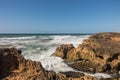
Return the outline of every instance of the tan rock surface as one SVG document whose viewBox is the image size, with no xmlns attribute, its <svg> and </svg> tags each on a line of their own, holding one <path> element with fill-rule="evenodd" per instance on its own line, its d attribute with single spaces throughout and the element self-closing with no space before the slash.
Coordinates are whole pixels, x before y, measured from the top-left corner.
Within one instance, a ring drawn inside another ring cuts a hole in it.
<svg viewBox="0 0 120 80">
<path fill-rule="evenodd" d="M 74 49 L 74 46 L 71 44 L 64 44 L 60 46 L 56 49 L 56 51 L 53 55 L 60 57 L 64 59 L 66 59 L 68 51 L 71 51 L 69 50 Z"/>
<path fill-rule="evenodd" d="M 99 34 L 95 34 L 89 37 L 88 39 L 84 40 L 82 44 L 81 44 L 76 48 L 71 49 L 64 54 L 67 54 L 66 56 L 66 60 L 64 60 L 68 62 L 79 61 L 89 61 L 87 62 L 92 63 L 88 65 L 96 70 L 94 71 L 101 72 L 112 72 L 112 73 L 120 71 L 120 33 L 97 33 Z M 63 54 L 65 53 L 60 51 L 58 51 L 56 50 L 54 54 L 58 53 L 59 52 L 59 54 L 57 55 Z M 59 50 L 64 50 L 60 45 Z M 81 66 L 85 67 L 81 64 L 80 66 Z M 75 68 L 77 67 L 78 69 L 77 65 Z M 66 43 L 65 45 L 67 45 Z"/>
</svg>

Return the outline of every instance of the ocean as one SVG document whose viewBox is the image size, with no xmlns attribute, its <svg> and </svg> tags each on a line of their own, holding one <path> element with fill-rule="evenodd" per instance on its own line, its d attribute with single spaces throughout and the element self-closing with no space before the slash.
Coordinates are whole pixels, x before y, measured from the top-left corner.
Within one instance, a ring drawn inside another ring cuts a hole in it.
<svg viewBox="0 0 120 80">
<path fill-rule="evenodd" d="M 73 71 L 73 69 L 67 66 L 63 61 L 64 60 L 58 57 L 52 56 L 51 56 L 55 51 L 56 48 L 62 44 L 72 44 L 76 47 L 79 45 L 77 44 L 81 44 L 83 40 L 88 38 L 91 35 L 89 34 L 0 34 L 0 48 L 6 48 L 10 47 L 8 48 L 14 47 L 18 49 L 21 49 L 22 50 L 22 54 L 26 59 L 30 59 L 36 61 L 40 61 L 43 66 L 46 70 L 53 70 L 57 72 L 62 71 Z"/>
<path fill-rule="evenodd" d="M 61 45 L 62 44 L 73 44 L 75 48 L 76 47 L 80 44 L 81 44 L 83 40 L 88 38 L 91 34 L 0 34 L 0 48 L 12 48 L 12 47 L 22 50 L 22 54 L 26 59 L 30 59 L 34 61 L 38 61 L 41 62 L 42 66 L 47 70 L 49 70 L 54 71 L 58 73 L 59 72 L 76 71 L 76 72 L 78 71 L 68 66 L 64 61 L 64 60 L 59 57 L 53 56 L 51 56 L 55 51 L 57 47 Z M 102 73 L 89 74 L 84 72 L 82 72 L 86 75 L 89 75 L 98 77 L 99 78 L 103 77 L 104 78 L 108 78 L 112 76 Z"/>
</svg>

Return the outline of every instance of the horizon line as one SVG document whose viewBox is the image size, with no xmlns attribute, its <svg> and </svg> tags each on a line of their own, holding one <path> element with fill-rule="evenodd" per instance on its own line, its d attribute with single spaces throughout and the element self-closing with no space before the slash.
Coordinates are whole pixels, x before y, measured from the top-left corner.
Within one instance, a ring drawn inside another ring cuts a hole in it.
<svg viewBox="0 0 120 80">
<path fill-rule="evenodd" d="M 55 33 L 49 33 L 51 32 L 47 33 L 36 33 L 30 32 L 32 33 L 29 32 L 27 33 L 0 33 L 1 34 L 54 34 L 52 35 L 57 34 L 64 34 L 62 35 L 67 34 L 89 34 L 87 35 L 91 34 L 95 34 L 93 33 L 67 33 L 69 32 L 65 33 L 66 32 L 62 33 L 61 32 Z"/>
</svg>

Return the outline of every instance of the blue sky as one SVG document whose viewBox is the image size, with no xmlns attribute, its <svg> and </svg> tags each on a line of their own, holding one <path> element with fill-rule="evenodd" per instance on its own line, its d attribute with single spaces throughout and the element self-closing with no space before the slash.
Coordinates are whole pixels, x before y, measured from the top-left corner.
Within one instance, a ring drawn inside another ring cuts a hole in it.
<svg viewBox="0 0 120 80">
<path fill-rule="evenodd" d="M 120 0 L 0 0 L 0 33 L 88 33 L 107 32 L 120 32 Z"/>
</svg>

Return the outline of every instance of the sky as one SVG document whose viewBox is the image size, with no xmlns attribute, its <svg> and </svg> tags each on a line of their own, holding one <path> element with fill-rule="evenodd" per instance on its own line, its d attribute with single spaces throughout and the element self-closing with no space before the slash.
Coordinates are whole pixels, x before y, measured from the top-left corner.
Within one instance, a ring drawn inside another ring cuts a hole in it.
<svg viewBox="0 0 120 80">
<path fill-rule="evenodd" d="M 108 32 L 120 32 L 120 0 L 0 0 L 0 33 L 89 33 Z"/>
</svg>

